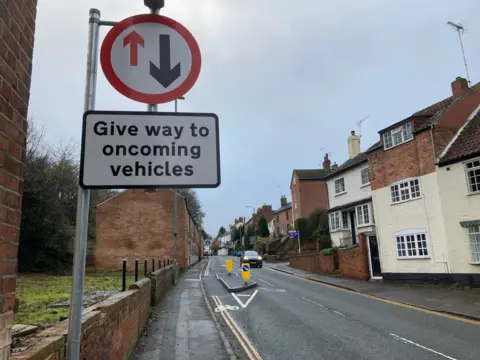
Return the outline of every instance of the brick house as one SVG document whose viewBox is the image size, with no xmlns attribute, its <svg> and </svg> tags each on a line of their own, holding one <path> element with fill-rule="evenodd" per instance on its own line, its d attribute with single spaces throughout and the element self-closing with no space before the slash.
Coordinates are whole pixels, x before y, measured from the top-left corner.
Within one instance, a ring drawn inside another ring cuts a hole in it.
<svg viewBox="0 0 480 360">
<path fill-rule="evenodd" d="M 379 132 L 381 140 L 367 151 L 375 219 L 377 231 L 383 279 L 388 281 L 407 282 L 425 282 L 452 281 L 452 274 L 457 271 L 452 266 L 446 233 L 442 208 L 442 200 L 445 190 L 440 192 L 437 176 L 436 161 L 461 127 L 480 102 L 480 83 L 470 88 L 464 78 L 458 78 L 451 84 L 452 96 L 419 111 Z"/>
<path fill-rule="evenodd" d="M 269 223 L 269 229 L 271 238 L 276 239 L 281 237 L 287 234 L 288 229 L 292 226 L 293 222 L 292 207 L 292 203 L 287 201 L 286 196 L 282 196 L 280 200 L 280 208 L 273 212 L 273 219 Z"/>
<path fill-rule="evenodd" d="M 13 309 L 15 301 L 15 294 L 17 259 L 24 177 L 23 172 L 23 163 L 25 155 L 27 120 L 32 63 L 37 0 L 8 0 L 0 2 L 0 359 L 9 359 L 11 339 L 10 331 L 13 321 Z"/>
<path fill-rule="evenodd" d="M 256 213 L 253 213 L 251 218 L 246 222 L 244 227 L 246 234 L 249 231 L 257 230 L 259 221 L 261 216 L 265 216 L 268 225 L 271 222 L 274 217 L 272 207 L 273 206 L 264 204 L 262 207 L 257 209 Z M 253 245 L 252 239 L 250 239 L 250 244 Z"/>
<path fill-rule="evenodd" d="M 325 177 L 331 169 L 331 163 L 326 153 L 323 163 L 323 169 L 294 169 L 292 173 L 291 181 L 290 185 L 292 200 L 293 221 L 299 218 L 306 218 L 317 208 L 328 210 L 328 197 Z"/>
<path fill-rule="evenodd" d="M 439 191 L 442 197 L 442 209 L 449 253 L 449 264 L 454 282 L 476 287 L 480 287 L 480 104 L 441 154 L 438 162 L 437 175 Z"/>
<path fill-rule="evenodd" d="M 328 190 L 330 235 L 334 246 L 342 246 L 352 244 L 359 244 L 360 235 L 365 234 L 365 246 L 369 255 L 368 264 L 370 277 L 381 277 L 380 261 L 378 251 L 374 216 L 367 154 L 361 151 L 360 144 L 360 138 L 353 130 L 347 140 L 349 159 L 325 176 Z"/>
<path fill-rule="evenodd" d="M 95 270 L 116 270 L 120 268 L 122 258 L 126 258 L 129 269 L 132 269 L 135 259 L 143 260 L 148 259 L 162 260 L 173 258 L 173 209 L 174 193 L 171 189 L 151 190 L 135 190 L 124 191 L 97 206 L 96 213 Z M 200 228 L 194 222 L 188 211 L 186 200 L 178 194 L 177 199 L 177 260 L 182 270 L 199 261 L 203 253 L 203 241 Z"/>
</svg>

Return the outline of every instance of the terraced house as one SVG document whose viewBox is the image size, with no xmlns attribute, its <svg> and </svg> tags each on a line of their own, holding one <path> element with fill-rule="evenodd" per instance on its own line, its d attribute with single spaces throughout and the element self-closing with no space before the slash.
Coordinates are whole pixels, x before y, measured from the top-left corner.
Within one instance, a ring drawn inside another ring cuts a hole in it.
<svg viewBox="0 0 480 360">
<path fill-rule="evenodd" d="M 470 88 L 466 79 L 458 78 L 451 83 L 452 95 L 395 123 L 380 131 L 380 141 L 367 150 L 375 222 L 379 243 L 382 275 L 385 280 L 397 282 L 460 282 L 470 284 L 478 279 L 480 269 L 476 264 L 478 238 L 477 234 L 480 209 L 477 203 L 478 179 L 476 152 L 458 150 L 469 146 L 462 142 L 471 127 L 476 129 L 477 119 L 472 114 L 480 103 L 480 83 Z M 472 156 L 472 160 L 464 161 L 464 156 Z M 447 171 L 449 161 L 456 161 Z M 456 213 L 449 207 L 456 203 Z M 474 249 L 469 253 L 469 245 Z"/>
<path fill-rule="evenodd" d="M 367 154 L 361 152 L 360 143 L 360 138 L 353 130 L 347 140 L 348 146 L 349 159 L 330 172 L 325 178 L 328 188 L 330 231 L 333 246 L 341 246 L 359 243 L 358 237 L 360 233 L 364 233 L 368 241 L 370 276 L 373 278 L 381 276 L 381 272 L 375 227 L 375 218 L 373 214 L 373 210 Z"/>
</svg>

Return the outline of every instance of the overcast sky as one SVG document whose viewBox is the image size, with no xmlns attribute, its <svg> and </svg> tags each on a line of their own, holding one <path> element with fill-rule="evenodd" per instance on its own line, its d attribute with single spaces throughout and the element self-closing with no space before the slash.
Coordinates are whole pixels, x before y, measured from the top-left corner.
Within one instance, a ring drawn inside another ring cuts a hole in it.
<svg viewBox="0 0 480 360">
<path fill-rule="evenodd" d="M 198 82 L 179 105 L 179 111 L 218 113 L 220 120 L 221 163 L 222 184 L 218 189 L 198 190 L 206 214 L 205 229 L 214 236 L 221 225 L 226 226 L 239 216 L 249 216 L 252 211 L 244 206 L 259 206 L 266 203 L 278 208 L 282 193 L 291 199 L 289 187 L 292 168 L 319 168 L 326 151 L 339 164 L 347 159 L 347 138 L 351 130 L 358 130 L 357 121 L 369 115 L 362 127 L 362 151 L 378 140 L 378 130 L 450 95 L 450 84 L 456 76 L 466 76 L 457 35 L 445 22 L 449 20 L 463 23 L 467 29 L 463 37 L 472 83 L 480 80 L 479 22 L 480 4 L 479 0 L 362 0 L 167 0 L 162 14 L 181 22 L 194 34 L 202 51 L 203 66 Z M 141 0 L 40 0 L 38 9 L 30 106 L 29 114 L 46 127 L 47 142 L 54 143 L 80 142 L 89 8 L 95 7 L 102 11 L 102 20 L 117 20 L 148 11 Z M 109 110 L 145 110 L 145 105 L 128 100 L 113 89 L 99 71 L 96 109 Z M 172 103 L 160 106 L 160 111 L 174 111 Z M 109 29 L 101 30 L 101 40 Z"/>
</svg>

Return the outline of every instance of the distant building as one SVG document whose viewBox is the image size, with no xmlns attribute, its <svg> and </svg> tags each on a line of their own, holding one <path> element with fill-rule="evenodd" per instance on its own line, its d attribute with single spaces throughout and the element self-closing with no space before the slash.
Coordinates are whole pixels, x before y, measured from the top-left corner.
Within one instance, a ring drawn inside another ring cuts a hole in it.
<svg viewBox="0 0 480 360">
<path fill-rule="evenodd" d="M 173 258 L 173 203 L 174 195 L 173 191 L 168 189 L 154 190 L 136 190 L 126 190 L 98 205 L 96 209 L 96 237 L 94 261 L 96 270 L 121 270 L 122 259 L 126 257 L 129 270 L 133 269 L 134 260 L 154 259 L 160 260 Z M 199 261 L 203 253 L 203 241 L 200 229 L 189 214 L 186 201 L 183 197 L 177 195 L 177 261 L 181 268 L 185 269 Z"/>
<path fill-rule="evenodd" d="M 270 236 L 275 239 L 286 235 L 288 230 L 293 225 L 292 202 L 287 202 L 287 198 L 283 195 L 280 200 L 280 208 L 273 212 L 274 217 L 273 218 L 269 225 Z"/>
</svg>

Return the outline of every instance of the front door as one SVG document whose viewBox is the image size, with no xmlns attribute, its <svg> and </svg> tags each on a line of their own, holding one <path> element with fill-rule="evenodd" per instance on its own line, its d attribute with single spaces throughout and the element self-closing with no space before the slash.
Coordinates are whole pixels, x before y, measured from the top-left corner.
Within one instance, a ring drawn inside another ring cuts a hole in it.
<svg viewBox="0 0 480 360">
<path fill-rule="evenodd" d="M 383 274 L 381 274 L 381 270 L 379 252 L 377 238 L 376 236 L 368 236 L 369 245 L 370 253 L 370 260 L 372 272 L 372 277 L 379 277 Z"/>
<path fill-rule="evenodd" d="M 352 240 L 352 244 L 357 244 L 356 224 L 355 221 L 355 211 L 351 211 L 350 213 L 351 229 Z"/>
</svg>

